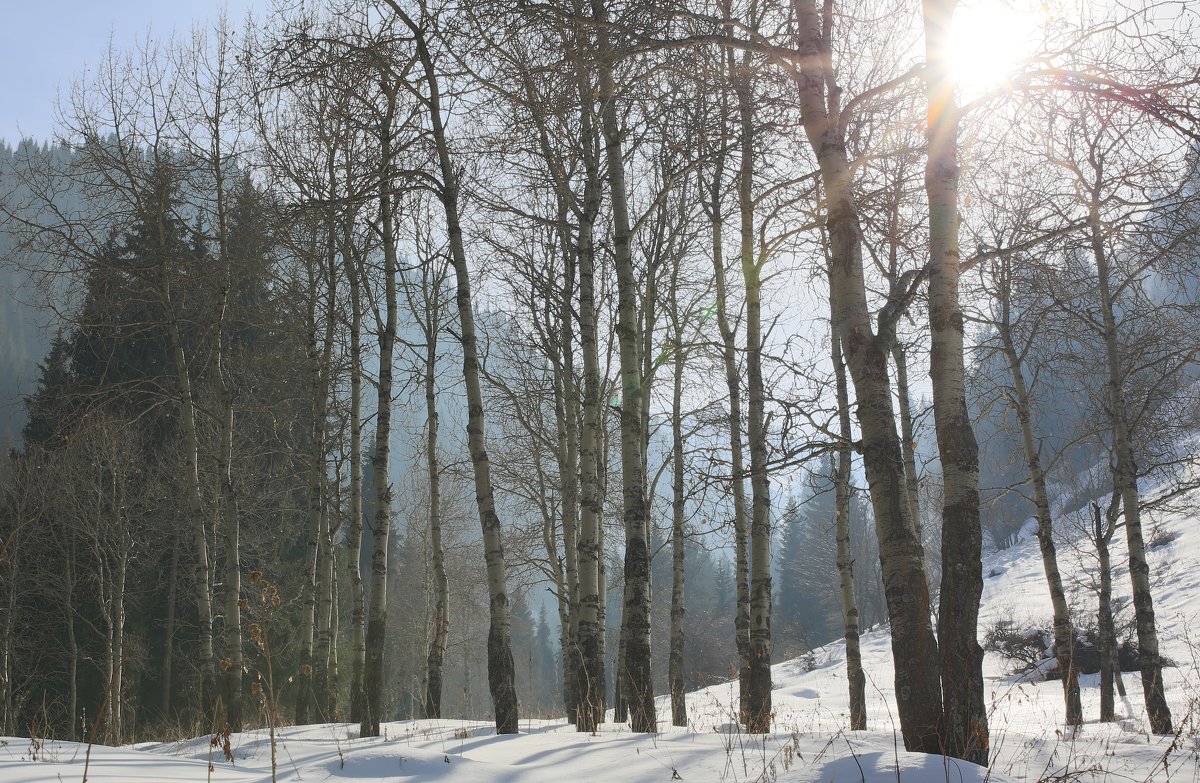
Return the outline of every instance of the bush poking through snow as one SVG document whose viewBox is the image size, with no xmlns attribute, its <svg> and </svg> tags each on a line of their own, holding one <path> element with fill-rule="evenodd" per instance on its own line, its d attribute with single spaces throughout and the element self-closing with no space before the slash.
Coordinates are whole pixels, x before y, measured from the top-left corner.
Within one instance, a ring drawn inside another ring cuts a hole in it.
<svg viewBox="0 0 1200 783">
<path fill-rule="evenodd" d="M 1059 679 L 1061 675 L 1057 662 L 1057 652 L 1053 646 L 1052 624 L 1050 620 L 1020 626 L 1011 618 L 1001 618 L 986 628 L 983 643 L 984 650 L 998 654 L 1011 665 L 1013 674 L 1023 674 L 1042 668 L 1047 680 Z M 1081 674 L 1094 674 L 1100 671 L 1100 654 L 1098 633 L 1095 628 L 1082 628 L 1078 627 L 1073 654 L 1074 664 Z M 1139 672 L 1139 648 L 1135 638 L 1127 638 L 1118 645 L 1118 664 L 1121 672 Z M 1175 661 L 1160 655 L 1163 667 L 1176 667 Z M 1048 667 L 1042 665 L 1052 661 Z"/>
<path fill-rule="evenodd" d="M 1039 627 L 1019 628 L 1013 619 L 1000 619 L 986 628 L 983 643 L 983 650 L 997 653 L 1014 667 L 1013 671 L 1018 674 L 1030 672 L 1037 668 L 1043 661 L 1051 656 L 1048 631 Z"/>
</svg>

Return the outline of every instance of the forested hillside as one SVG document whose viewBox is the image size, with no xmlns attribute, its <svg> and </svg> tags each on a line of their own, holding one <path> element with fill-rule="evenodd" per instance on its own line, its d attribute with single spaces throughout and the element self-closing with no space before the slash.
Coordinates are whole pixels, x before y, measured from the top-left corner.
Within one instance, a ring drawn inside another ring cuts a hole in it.
<svg viewBox="0 0 1200 783">
<path fill-rule="evenodd" d="M 0 266 L 0 388 L 0 443 L 6 450 L 19 444 L 21 430 L 27 420 L 22 398 L 33 389 L 38 373 L 38 362 L 46 355 L 51 337 L 47 332 L 55 321 L 54 317 L 37 311 L 36 274 L 32 278 L 22 273 L 22 266 Z M 11 147 L 0 138 L 0 179 L 12 179 L 16 160 L 31 154 L 49 154 L 49 150 L 31 143 Z M 15 259 L 14 240 L 11 234 L 0 231 L 0 258 Z"/>
</svg>

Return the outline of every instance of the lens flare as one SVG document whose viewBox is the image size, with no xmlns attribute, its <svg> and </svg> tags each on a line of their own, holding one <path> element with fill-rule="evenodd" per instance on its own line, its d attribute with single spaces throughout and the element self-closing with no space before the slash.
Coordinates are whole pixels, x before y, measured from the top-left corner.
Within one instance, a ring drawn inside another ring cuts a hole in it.
<svg viewBox="0 0 1200 783">
<path fill-rule="evenodd" d="M 1001 2 L 978 2 L 960 5 L 953 20 L 950 50 L 950 63 L 960 89 L 968 92 L 985 90 L 1001 86 L 1019 69 L 1021 62 L 1033 54 L 1036 50 L 1040 35 L 1039 16 Z"/>
</svg>

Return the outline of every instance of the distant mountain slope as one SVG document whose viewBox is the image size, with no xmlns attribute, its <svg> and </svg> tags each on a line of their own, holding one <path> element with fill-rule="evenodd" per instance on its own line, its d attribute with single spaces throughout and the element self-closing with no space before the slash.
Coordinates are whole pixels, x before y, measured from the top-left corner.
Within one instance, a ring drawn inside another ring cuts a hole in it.
<svg viewBox="0 0 1200 783">
<path fill-rule="evenodd" d="M 38 363 L 47 353 L 50 338 L 41 326 L 40 314 L 21 300 L 20 277 L 12 271 L 0 266 L 0 448 L 17 445 L 26 417 L 22 398 L 33 391 L 38 375 Z M 8 238 L 0 232 L 0 260 L 5 255 Z"/>
<path fill-rule="evenodd" d="M 26 260 L 14 254 L 14 238 L 0 226 L 0 449 L 17 445 L 26 419 L 23 401 L 24 396 L 32 392 L 38 376 L 38 364 L 48 352 L 51 335 L 44 327 L 48 318 L 31 305 L 32 292 L 25 288 L 25 274 L 21 268 Z M 24 156 L 67 153 L 63 148 L 50 148 L 32 141 L 23 142 L 15 148 L 0 140 L 0 199 L 9 192 L 5 179 L 11 180 L 12 167 Z"/>
</svg>

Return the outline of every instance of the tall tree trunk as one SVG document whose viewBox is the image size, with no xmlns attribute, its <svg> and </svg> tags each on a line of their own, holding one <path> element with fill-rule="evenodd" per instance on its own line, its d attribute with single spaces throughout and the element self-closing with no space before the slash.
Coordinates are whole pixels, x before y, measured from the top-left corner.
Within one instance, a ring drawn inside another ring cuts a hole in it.
<svg viewBox="0 0 1200 783">
<path fill-rule="evenodd" d="M 221 484 L 223 525 L 225 533 L 223 612 L 224 616 L 224 643 L 225 659 L 222 663 L 223 675 L 222 697 L 225 705 L 227 728 L 238 733 L 242 728 L 242 674 L 244 665 L 241 626 L 240 522 L 238 516 L 232 466 L 234 419 L 234 405 L 232 388 L 222 388 L 220 442 L 218 453 L 218 468 Z M 232 383 L 226 377 L 222 384 Z"/>
<path fill-rule="evenodd" d="M 556 576 L 561 578 L 561 585 L 556 585 L 560 626 L 563 701 L 568 723 L 577 724 L 580 701 L 579 682 L 582 677 L 579 638 L 579 604 L 580 466 L 580 397 L 574 362 L 574 303 L 578 247 L 574 245 L 570 222 L 572 216 L 588 219 L 576 205 L 576 195 L 559 160 L 560 155 L 551 142 L 552 133 L 540 113 L 535 111 L 532 116 L 537 128 L 539 148 L 554 187 L 556 207 L 555 234 L 563 262 L 562 287 L 556 292 L 559 318 L 557 339 L 551 337 L 554 315 L 546 311 L 546 355 L 552 360 L 556 438 L 555 460 L 557 464 L 561 497 L 562 555 L 548 550 L 548 556 L 560 565 L 554 567 Z M 521 69 L 521 78 L 530 106 L 544 101 L 536 90 L 529 69 Z M 575 65 L 577 80 L 587 79 L 573 44 L 564 39 L 565 59 Z M 552 302 L 553 278 L 551 273 L 546 280 L 546 300 Z M 581 102 L 580 113 L 586 115 L 593 109 Z M 582 150 L 583 157 L 595 160 L 590 149 Z M 590 162 L 584 162 L 585 169 L 591 176 Z"/>
<path fill-rule="evenodd" d="M 563 296 L 562 363 L 561 405 L 563 409 L 560 426 L 565 428 L 565 436 L 560 444 L 559 471 L 562 500 L 562 517 L 567 623 L 564 627 L 563 662 L 563 692 L 568 721 L 576 724 L 579 701 L 578 687 L 579 673 L 578 659 L 579 567 L 579 489 L 578 476 L 579 454 L 579 397 L 576 383 L 573 356 L 573 331 L 572 326 L 574 265 L 568 263 L 567 275 L 570 282 L 566 284 Z"/>
<path fill-rule="evenodd" d="M 322 722 L 330 722 L 335 719 L 328 709 L 334 682 L 331 678 L 330 664 L 334 647 L 334 581 L 335 565 L 333 556 L 331 516 L 336 513 L 336 507 L 331 505 L 326 497 L 321 513 L 318 560 L 319 564 L 317 583 L 317 610 L 313 673 L 311 680 L 313 688 L 313 701 L 311 706 L 317 710 L 317 718 Z"/>
<path fill-rule="evenodd" d="M 7 736 L 14 736 L 16 719 L 13 681 L 14 669 L 13 646 L 18 585 L 17 580 L 16 552 L 10 549 L 10 555 L 0 564 L 5 576 L 5 588 L 3 627 L 0 637 L 0 730 Z M 67 630 L 68 644 L 69 730 L 68 739 L 75 740 L 75 714 L 77 707 L 76 695 L 77 647 L 74 629 L 73 588 L 73 548 L 68 545 L 67 576 L 65 581 L 63 621 Z"/>
<path fill-rule="evenodd" d="M 608 694 L 608 666 L 606 651 L 608 646 L 607 631 L 608 626 L 607 617 L 608 586 L 607 575 L 608 564 L 605 556 L 606 536 L 605 526 L 601 523 L 598 527 L 597 545 L 599 554 L 598 568 L 599 602 L 598 622 L 601 633 L 600 638 L 601 646 L 600 650 L 598 690 L 599 702 L 597 706 L 599 723 L 604 723 L 607 718 Z M 602 505 L 607 493 L 608 479 L 607 475 L 609 439 L 606 431 L 602 440 L 601 451 L 598 455 L 600 482 L 600 501 Z M 613 672 L 613 682 L 620 682 L 619 672 Z"/>
<path fill-rule="evenodd" d="M 113 597 L 109 571 L 103 562 L 103 555 L 97 551 L 99 579 L 101 583 L 99 587 L 101 612 L 105 617 L 106 623 L 104 641 L 104 650 L 103 683 L 107 697 L 103 701 L 104 728 L 100 736 L 104 738 L 104 744 L 115 745 L 119 744 L 116 728 L 116 706 L 112 693 L 116 672 L 114 653 L 114 645 L 115 623 L 113 615 Z"/>
<path fill-rule="evenodd" d="M 308 531 L 303 568 L 301 625 L 298 632 L 300 649 L 295 674 L 295 698 L 293 719 L 296 725 L 309 724 L 309 712 L 314 699 L 313 675 L 314 671 L 314 654 L 316 641 L 317 599 L 318 586 L 317 573 L 320 566 L 321 488 L 323 476 L 318 465 L 323 466 L 323 445 L 313 447 L 310 457 L 314 463 L 310 468 L 308 492 Z M 314 426 L 317 417 L 314 412 Z"/>
<path fill-rule="evenodd" d="M 14 704 L 12 683 L 13 671 L 13 646 L 14 614 L 16 606 L 16 571 L 12 556 L 0 565 L 5 573 L 5 590 L 3 624 L 0 633 L 0 730 L 7 736 L 12 736 L 15 719 L 13 714 Z M 64 622 L 67 626 L 69 662 L 72 686 L 74 681 L 74 645 L 73 618 L 69 608 L 69 592 L 66 601 L 68 608 L 64 610 Z M 69 739 L 74 739 L 74 711 L 76 706 L 73 700 L 70 705 L 68 719 L 71 725 Z"/>
<path fill-rule="evenodd" d="M 567 625 L 563 628 L 562 659 L 563 665 L 562 678 L 563 696 L 568 722 L 575 725 L 578 720 L 580 678 L 579 613 L 580 597 L 579 574 L 579 446 L 579 395 L 572 378 L 567 398 L 567 433 L 565 470 L 560 470 L 560 477 L 565 473 L 563 491 L 564 559 L 566 563 L 566 587 L 569 600 L 567 607 L 569 612 Z M 573 367 L 568 366 L 568 373 L 574 374 Z"/>
<path fill-rule="evenodd" d="M 80 651 L 75 629 L 73 598 L 73 589 L 68 595 L 68 601 L 65 614 L 67 637 L 68 667 L 68 705 L 70 726 L 67 737 L 73 741 L 79 737 L 78 686 L 78 668 Z M 10 614 L 6 620 L 6 646 L 11 645 L 12 615 Z M 6 653 L 5 670 L 6 682 L 11 682 L 11 653 Z M 6 704 L 7 714 L 11 723 L 11 692 L 6 690 L 6 697 L 10 700 Z M 10 610 L 15 608 L 10 600 Z M 13 733 L 10 729 L 9 734 Z"/>
<path fill-rule="evenodd" d="M 388 548 L 391 524 L 392 487 L 389 474 L 394 350 L 397 330 L 397 297 L 396 276 L 398 268 L 392 186 L 390 179 L 392 123 L 395 117 L 398 87 L 385 84 L 386 106 L 380 134 L 382 168 L 379 173 L 378 192 L 383 252 L 386 316 L 378 333 L 379 355 L 376 426 L 371 464 L 374 499 L 374 517 L 372 527 L 372 570 L 370 600 L 364 648 L 363 707 L 360 732 L 363 737 L 379 737 L 383 703 L 383 676 L 387 605 Z"/>
<path fill-rule="evenodd" d="M 918 540 L 922 539 L 919 498 L 919 481 L 915 454 L 916 446 L 914 422 L 909 388 L 907 358 L 904 346 L 897 340 L 892 344 L 891 354 L 896 370 L 896 389 L 900 416 L 902 452 L 904 463 L 905 483 L 909 506 L 909 515 Z"/>
<path fill-rule="evenodd" d="M 489 598 L 488 676 L 497 734 L 518 733 L 518 702 L 515 684 L 515 668 L 511 647 L 510 613 L 501 525 L 496 509 L 487 451 L 484 408 L 480 380 L 480 369 L 469 268 L 463 240 L 459 210 L 459 185 L 445 128 L 438 75 L 425 38 L 425 29 L 413 21 L 394 0 L 387 0 L 389 5 L 414 36 L 418 59 L 421 63 L 428 92 L 426 103 L 441 179 L 440 198 L 445 211 L 450 257 L 456 280 L 456 299 L 463 356 L 463 374 L 468 406 L 467 439 L 473 470 L 477 507 L 482 531 Z"/>
<path fill-rule="evenodd" d="M 685 358 L 683 339 L 683 317 L 678 300 L 679 264 L 675 263 L 673 270 L 671 289 L 671 317 L 673 329 L 673 381 L 671 419 L 672 441 L 672 587 L 670 613 L 670 641 L 668 667 L 668 679 L 671 702 L 672 726 L 687 727 L 684 672 L 685 636 L 684 628 L 685 610 L 684 598 L 685 578 L 685 504 L 684 484 L 685 474 L 682 399 Z"/>
<path fill-rule="evenodd" d="M 112 706 L 111 732 L 114 744 L 121 744 L 124 740 L 124 698 L 125 692 L 124 679 L 125 645 L 124 641 L 125 621 L 125 591 L 129 551 L 133 547 L 127 531 L 122 530 L 116 534 L 121 539 L 118 544 L 120 550 L 116 556 L 113 570 L 112 649 L 113 670 L 109 702 Z"/>
<path fill-rule="evenodd" d="M 613 53 L 606 30 L 607 10 L 602 0 L 592 0 L 593 15 L 597 23 L 600 54 L 598 91 L 609 188 L 614 222 L 614 256 L 617 279 L 617 324 L 621 377 L 620 439 L 625 541 L 624 595 L 622 625 L 625 632 L 623 662 L 619 664 L 622 694 L 629 708 L 631 728 L 636 732 L 654 732 L 657 728 L 651 672 L 650 615 L 650 558 L 647 540 L 648 520 L 643 453 L 643 383 L 638 324 L 636 280 L 631 249 L 632 232 L 628 209 L 623 150 L 613 69 Z"/>
<path fill-rule="evenodd" d="M 426 346 L 424 384 L 426 411 L 426 466 L 428 474 L 429 504 L 428 514 L 435 598 L 432 635 L 426 661 L 424 712 L 425 718 L 440 718 L 443 680 L 443 662 L 446 650 L 449 626 L 449 589 L 442 538 L 440 467 L 438 456 L 438 417 L 435 391 L 437 344 L 440 317 L 435 306 L 429 308 L 429 319 L 425 334 Z M 434 285 L 429 292 L 432 297 L 438 297 L 440 293 Z"/>
<path fill-rule="evenodd" d="M 365 598 L 361 568 L 361 555 L 363 536 L 362 441 L 362 363 L 361 359 L 362 311 L 360 267 L 357 253 L 347 232 L 342 252 L 346 278 L 349 284 L 351 300 L 350 346 L 350 419 L 350 515 L 347 545 L 351 600 L 351 654 L 350 721 L 362 723 L 363 715 L 363 672 L 365 653 Z"/>
<path fill-rule="evenodd" d="M 1052 604 L 1054 644 L 1064 690 L 1066 724 L 1072 726 L 1082 725 L 1083 720 L 1078 672 L 1073 659 L 1075 634 L 1058 565 L 1053 535 L 1053 524 L 1046 483 L 1046 474 L 1040 462 L 1040 444 L 1035 440 L 1032 421 L 1032 394 L 1026 383 L 1021 359 L 1013 339 L 1010 313 L 1011 303 L 1011 277 L 1008 269 L 1001 269 L 1000 296 L 1001 317 L 996 325 L 1013 383 L 1012 403 L 1016 408 L 1029 475 L 1034 488 L 1034 500 L 1039 546 Z"/>
<path fill-rule="evenodd" d="M 215 81 L 211 86 L 210 101 L 203 111 L 208 143 L 206 163 L 213 182 L 217 258 L 221 273 L 220 294 L 217 305 L 216 326 L 212 334 L 212 353 L 218 385 L 219 441 L 217 455 L 217 468 L 220 485 L 220 517 L 225 536 L 225 551 L 219 580 L 224 586 L 222 601 L 224 658 L 221 662 L 221 694 L 224 707 L 226 727 L 233 731 L 241 731 L 243 702 L 242 686 L 243 662 L 241 620 L 240 528 L 233 475 L 233 439 L 235 420 L 235 389 L 228 365 L 232 344 L 229 334 L 229 305 L 233 282 L 230 247 L 229 196 L 226 179 L 229 157 L 222 146 L 226 140 L 228 72 L 229 34 L 222 19 L 218 32 L 216 62 L 212 63 Z"/>
<path fill-rule="evenodd" d="M 578 695 L 577 730 L 593 733 L 603 721 L 606 688 L 604 672 L 604 637 L 602 593 L 602 550 L 601 543 L 602 495 L 599 468 L 602 458 L 599 452 L 603 445 L 600 368 L 596 316 L 595 266 L 596 252 L 594 237 L 595 222 L 600 208 L 601 186 L 590 100 L 590 81 L 581 72 L 578 77 L 581 105 L 581 138 L 584 149 L 585 181 L 578 240 L 579 278 L 579 327 L 583 366 L 583 420 L 580 435 L 580 529 L 577 542 L 579 591 L 577 608 L 579 657 L 577 688 Z"/>
<path fill-rule="evenodd" d="M 963 352 L 964 321 L 958 298 L 960 257 L 958 239 L 958 134 L 959 110 L 955 102 L 955 81 L 949 59 L 951 26 L 957 0 L 924 0 L 924 25 L 926 46 L 927 146 L 925 185 L 929 207 L 929 316 L 931 335 L 931 370 L 934 417 L 943 476 L 942 573 L 938 619 L 938 634 L 944 711 L 942 729 L 944 753 L 986 766 L 990 751 L 982 671 L 983 654 L 977 635 L 979 605 L 982 592 L 982 534 L 979 515 L 979 474 L 978 449 L 967 409 Z"/>
<path fill-rule="evenodd" d="M 561 627 L 562 677 L 563 698 L 569 724 L 577 723 L 579 702 L 578 686 L 579 674 L 578 646 L 579 600 L 579 457 L 580 445 L 579 422 L 579 397 L 574 366 L 574 326 L 573 322 L 576 260 L 568 235 L 560 231 L 560 245 L 564 259 L 563 284 L 559 295 L 560 325 L 557 344 L 549 349 L 554 356 L 554 373 L 556 436 L 556 459 L 561 497 L 562 557 L 562 584 L 558 601 Z M 567 221 L 566 206 L 561 205 L 559 216 L 559 225 L 565 225 Z M 556 551 L 549 556 L 558 557 Z"/>
<path fill-rule="evenodd" d="M 68 738 L 74 741 L 81 736 L 82 717 L 79 712 L 78 671 L 81 652 L 75 626 L 75 619 L 77 611 L 75 600 L 77 588 L 76 563 L 77 552 L 75 536 L 71 536 L 67 542 L 67 555 L 65 564 L 63 618 L 67 635 L 68 673 L 68 717 L 69 725 Z M 11 736 L 15 731 L 15 720 L 12 687 L 12 637 L 16 604 L 16 585 L 14 581 L 8 595 L 8 611 L 5 618 L 5 659 L 3 673 L 5 680 L 5 706 L 6 731 Z M 9 564 L 14 580 L 17 573 L 15 565 L 10 559 Z M 175 527 L 175 540 L 179 539 L 179 530 Z"/>
<path fill-rule="evenodd" d="M 129 508 L 124 477 L 120 475 L 121 467 L 114 457 L 109 470 L 111 477 L 111 511 L 113 528 L 107 532 L 107 541 L 99 544 L 100 550 L 108 553 L 103 556 L 109 561 L 105 570 L 111 582 L 109 586 L 110 654 L 111 667 L 109 687 L 109 735 L 115 745 L 124 742 L 124 712 L 125 702 L 124 669 L 125 591 L 129 557 L 133 544 L 129 531 L 127 513 Z"/>
<path fill-rule="evenodd" d="M 750 56 L 747 52 L 734 86 L 739 108 L 741 156 L 738 180 L 740 228 L 739 243 L 746 302 L 746 359 L 748 402 L 747 444 L 750 452 L 751 520 L 749 667 L 746 681 L 748 713 L 745 717 L 747 730 L 753 733 L 770 732 L 772 706 L 771 659 L 771 609 L 770 486 L 767 471 L 767 438 L 765 416 L 765 391 L 762 374 L 762 330 L 760 262 L 756 257 L 754 238 L 753 172 L 754 168 L 754 119 L 750 73 Z"/>
<path fill-rule="evenodd" d="M 342 721 L 339 697 L 339 682 L 340 678 L 337 640 L 340 634 L 340 609 L 341 603 L 340 584 L 336 562 L 336 550 L 335 541 L 337 529 L 335 527 L 330 542 L 330 604 L 328 671 L 329 686 L 325 694 L 326 699 L 324 703 L 325 713 L 330 721 Z"/>
<path fill-rule="evenodd" d="M 1129 556 L 1129 570 L 1139 651 L 1139 662 L 1145 702 L 1152 732 L 1156 734 L 1172 734 L 1172 718 L 1165 696 L 1149 569 L 1142 530 L 1140 500 L 1133 441 L 1125 398 L 1123 364 L 1124 358 L 1119 342 L 1111 280 L 1111 271 L 1099 209 L 1099 194 L 1093 194 L 1088 221 L 1090 241 L 1097 270 L 1107 376 L 1108 411 L 1112 430 L 1112 446 L 1115 453 L 1114 488 L 1121 494 Z"/>
<path fill-rule="evenodd" d="M 618 629 L 617 651 L 615 658 L 614 686 L 613 690 L 614 723 L 626 723 L 629 719 L 628 704 L 625 697 L 626 689 L 625 675 L 626 667 L 626 652 L 628 632 L 622 615 L 622 622 Z"/>
<path fill-rule="evenodd" d="M 729 414 L 728 419 L 731 461 L 730 480 L 733 506 L 735 600 L 734 626 L 735 644 L 739 660 L 739 719 L 743 724 L 748 720 L 750 655 L 749 639 L 750 619 L 749 556 L 749 527 L 744 479 L 745 475 L 741 395 L 741 381 L 737 365 L 736 331 L 730 322 L 725 276 L 722 199 L 724 187 L 722 180 L 726 155 L 723 146 L 716 154 L 713 177 L 709 193 L 712 227 L 712 251 L 716 300 L 715 304 L 718 329 L 721 337 L 722 357 L 728 397 Z M 728 53 L 729 67 L 733 68 L 732 53 Z"/>
<path fill-rule="evenodd" d="M 860 640 L 859 610 L 855 594 L 853 565 L 854 561 L 851 549 L 850 526 L 852 435 L 847 377 L 838 334 L 834 329 L 831 334 L 832 361 L 835 373 L 840 439 L 834 476 L 835 488 L 836 562 L 838 571 L 845 640 L 850 713 L 850 729 L 856 731 L 866 729 L 865 674 L 862 663 Z"/>
<path fill-rule="evenodd" d="M 484 542 L 489 601 L 488 675 L 497 734 L 518 733 L 518 703 L 515 685 L 515 668 L 511 648 L 510 614 L 506 583 L 506 569 L 500 522 L 496 509 L 487 451 L 484 412 L 469 274 L 457 210 L 457 187 L 443 138 L 442 170 L 444 179 L 443 188 L 452 258 L 456 276 L 456 296 L 463 353 L 463 371 L 468 403 L 468 446 L 474 471 L 476 498 Z M 433 109 L 440 120 L 440 109 Z"/>
<path fill-rule="evenodd" d="M 637 361 L 640 365 L 640 399 L 638 403 L 638 473 L 642 482 L 641 499 L 645 523 L 642 527 L 646 556 L 645 577 L 637 576 L 646 597 L 644 603 L 645 623 L 641 621 L 642 609 L 633 613 L 622 610 L 622 629 L 625 633 L 626 644 L 624 661 L 628 661 L 629 641 L 634 634 L 645 637 L 644 649 L 649 656 L 653 634 L 650 628 L 653 594 L 653 566 L 650 551 L 650 517 L 653 488 L 648 485 L 651 392 L 658 367 L 655 357 L 655 329 L 658 321 L 659 267 L 661 260 L 656 244 L 660 239 L 661 223 L 655 223 L 655 235 L 649 239 L 650 248 L 643 255 L 645 264 L 641 277 L 645 285 L 638 291 L 635 283 L 633 309 L 636 316 L 635 332 L 638 340 Z M 651 703 L 653 699 L 653 678 L 649 671 L 653 663 L 651 658 L 645 663 L 646 674 L 640 671 L 642 664 L 637 662 L 638 670 L 629 673 L 636 678 L 644 678 L 649 685 L 631 689 L 628 679 L 624 682 L 622 697 L 625 708 L 631 711 L 645 708 L 646 698 L 640 695 L 643 689 L 649 689 Z M 631 229 L 628 240 L 631 270 L 633 234 Z M 624 211 L 628 216 L 628 189 L 624 188 Z M 657 731 L 657 713 L 654 709 L 655 727 Z M 629 671 L 623 662 L 622 671 Z M 631 727 L 635 718 L 630 717 Z"/>
<path fill-rule="evenodd" d="M 333 226 L 327 225 L 327 246 L 323 264 L 314 255 L 309 265 L 310 295 L 308 317 L 309 340 L 307 350 L 310 362 L 312 418 L 310 425 L 311 446 L 308 493 L 308 538 L 304 563 L 302 624 L 299 635 L 301 647 L 297 674 L 295 721 L 298 726 L 309 722 L 310 710 L 319 697 L 314 675 L 318 665 L 315 655 L 320 587 L 318 574 L 323 565 L 320 561 L 322 532 L 325 516 L 325 501 L 328 404 L 331 384 L 337 281 Z M 318 337 L 318 284 L 323 270 L 325 279 L 324 332 Z"/>
<path fill-rule="evenodd" d="M 1103 524 L 1100 506 L 1096 503 L 1092 504 L 1094 519 L 1094 541 L 1096 545 L 1099 565 L 1098 624 L 1098 641 L 1100 653 L 1100 722 L 1115 722 L 1115 701 L 1113 691 L 1114 668 L 1117 663 L 1115 628 L 1111 605 L 1112 593 L 1111 560 L 1109 546 L 1115 523 L 1115 514 L 1120 504 L 1120 493 L 1114 493 L 1113 501 L 1110 505 L 1107 527 Z"/>
<path fill-rule="evenodd" d="M 930 618 L 929 590 L 925 575 L 923 549 L 910 520 L 900 440 L 896 431 L 887 361 L 891 335 L 874 333 L 866 297 L 860 224 L 838 104 L 839 92 L 831 62 L 832 13 L 823 18 L 813 0 L 793 0 L 797 48 L 801 54 L 801 72 L 794 77 L 805 133 L 817 159 L 826 200 L 826 224 L 830 245 L 830 295 L 833 318 L 855 390 L 864 464 L 875 516 L 884 589 L 891 629 L 898 712 L 906 749 L 915 752 L 941 752 L 939 728 L 942 705 L 937 646 Z"/>
<path fill-rule="evenodd" d="M 199 444 L 196 427 L 196 413 L 192 393 L 192 384 L 178 321 L 172 315 L 167 324 L 168 337 L 172 350 L 173 367 L 180 403 L 180 424 L 183 431 L 184 449 L 188 463 L 185 479 L 190 530 L 193 546 L 194 585 L 197 608 L 198 636 L 198 662 L 201 675 L 201 711 L 206 721 L 212 719 L 216 696 L 216 665 L 213 642 L 213 611 L 208 539 L 205 528 L 199 464 Z M 161 283 L 162 296 L 168 313 L 173 313 L 169 288 L 164 278 Z"/>
<path fill-rule="evenodd" d="M 171 712 L 174 642 L 176 615 L 178 579 L 179 551 L 181 544 L 181 537 L 177 527 L 172 538 L 170 564 L 167 579 L 166 611 L 163 628 L 163 653 L 161 667 L 161 682 L 159 702 L 160 718 L 164 721 L 170 721 Z"/>
</svg>

